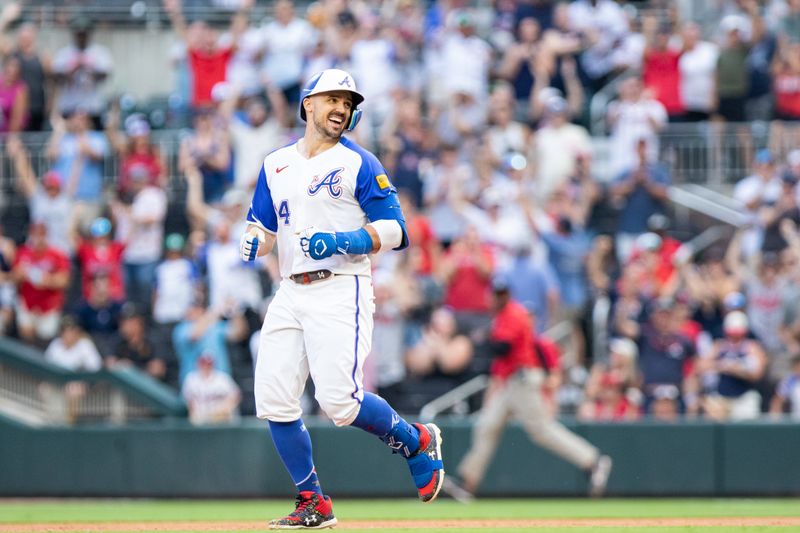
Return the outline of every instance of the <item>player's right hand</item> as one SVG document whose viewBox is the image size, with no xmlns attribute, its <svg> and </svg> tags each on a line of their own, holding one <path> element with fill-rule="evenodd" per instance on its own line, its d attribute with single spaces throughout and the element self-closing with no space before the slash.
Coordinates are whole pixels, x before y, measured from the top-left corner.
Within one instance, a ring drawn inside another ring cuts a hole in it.
<svg viewBox="0 0 800 533">
<path fill-rule="evenodd" d="M 249 233 L 244 233 L 240 241 L 240 256 L 243 261 L 252 262 L 257 258 L 260 241 L 257 236 Z"/>
<path fill-rule="evenodd" d="M 337 246 L 336 233 L 321 231 L 313 227 L 309 227 L 299 233 L 299 240 L 302 252 L 305 256 L 315 260 L 320 260 L 325 259 L 337 253 L 346 253 L 346 251 L 338 250 Z"/>
</svg>

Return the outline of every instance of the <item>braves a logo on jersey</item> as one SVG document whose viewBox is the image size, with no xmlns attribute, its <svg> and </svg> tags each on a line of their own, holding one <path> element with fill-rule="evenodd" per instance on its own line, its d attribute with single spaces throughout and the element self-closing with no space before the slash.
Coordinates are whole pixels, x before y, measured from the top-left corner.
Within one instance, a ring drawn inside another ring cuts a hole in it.
<svg viewBox="0 0 800 533">
<path fill-rule="evenodd" d="M 340 167 L 331 171 L 322 178 L 315 176 L 308 189 L 308 194 L 312 196 L 316 195 L 322 188 L 327 188 L 328 192 L 332 198 L 337 199 L 342 196 L 341 180 L 342 182 L 341 172 L 345 169 Z"/>
</svg>

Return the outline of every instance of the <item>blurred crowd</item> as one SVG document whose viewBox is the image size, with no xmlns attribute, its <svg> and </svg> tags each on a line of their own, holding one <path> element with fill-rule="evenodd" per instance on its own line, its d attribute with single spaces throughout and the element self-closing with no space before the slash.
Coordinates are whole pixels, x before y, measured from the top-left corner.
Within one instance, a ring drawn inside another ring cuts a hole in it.
<svg viewBox="0 0 800 533">
<path fill-rule="evenodd" d="M 41 347 L 49 360 L 76 370 L 131 365 L 183 392 L 195 422 L 205 423 L 252 413 L 252 369 L 260 324 L 278 275 L 274 256 L 250 265 L 239 261 L 238 240 L 264 155 L 303 134 L 296 112 L 302 84 L 314 73 L 330 66 L 350 70 L 364 96 L 364 118 L 352 137 L 378 154 L 400 194 L 412 246 L 402 253 L 382 254 L 373 259 L 376 306 L 373 352 L 366 369 L 366 382 L 400 410 L 412 411 L 490 367 L 486 333 L 492 319 L 492 280 L 502 274 L 513 297 L 530 311 L 538 335 L 558 336 L 563 348 L 546 381 L 552 409 L 592 420 L 632 420 L 649 415 L 665 420 L 693 414 L 717 420 L 753 418 L 764 412 L 800 414 L 800 188 L 800 0 L 714 0 L 713 23 L 682 18 L 676 1 L 498 0 L 494 2 L 391 0 L 320 0 L 304 6 L 277 0 L 267 21 L 251 20 L 252 1 L 234 2 L 229 26 L 220 28 L 190 17 L 181 0 L 163 0 L 176 41 L 168 53 L 177 79 L 174 98 L 187 104 L 192 119 L 173 155 L 161 152 L 145 115 L 125 112 L 105 97 L 104 84 L 120 68 L 107 48 L 94 42 L 92 18 L 79 14 L 69 22 L 73 43 L 51 52 L 38 45 L 36 26 L 20 20 L 20 4 L 8 2 L 0 15 L 2 66 L 0 81 L 0 133 L 15 192 L 27 202 L 29 226 L 21 243 L 0 232 L 0 331 Z M 703 122 L 739 130 L 747 121 L 764 121 L 770 129 L 770 146 L 747 149 L 750 174 L 737 182 L 732 194 L 745 220 L 724 243 L 697 252 L 675 226 L 668 197 L 672 171 L 661 159 L 660 134 L 674 122 Z M 601 90 L 614 96 L 605 112 L 610 180 L 599 180 L 588 123 L 590 100 Z M 44 164 L 37 164 L 22 132 L 49 131 Z M 116 175 L 107 176 L 108 160 L 115 160 Z"/>
</svg>

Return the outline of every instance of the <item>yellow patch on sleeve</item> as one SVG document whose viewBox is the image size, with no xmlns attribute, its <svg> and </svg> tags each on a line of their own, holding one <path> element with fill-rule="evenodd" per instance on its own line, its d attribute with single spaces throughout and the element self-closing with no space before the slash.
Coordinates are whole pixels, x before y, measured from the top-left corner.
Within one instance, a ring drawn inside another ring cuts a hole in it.
<svg viewBox="0 0 800 533">
<path fill-rule="evenodd" d="M 375 177 L 376 181 L 380 189 L 385 189 L 391 186 L 391 184 L 387 175 L 385 174 L 381 174 Z"/>
</svg>

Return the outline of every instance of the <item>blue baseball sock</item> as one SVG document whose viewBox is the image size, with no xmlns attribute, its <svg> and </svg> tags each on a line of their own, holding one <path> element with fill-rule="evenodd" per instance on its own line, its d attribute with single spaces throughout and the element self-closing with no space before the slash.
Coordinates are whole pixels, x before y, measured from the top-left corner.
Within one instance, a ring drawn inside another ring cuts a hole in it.
<svg viewBox="0 0 800 533">
<path fill-rule="evenodd" d="M 366 391 L 358 414 L 352 425 L 377 436 L 393 450 L 407 458 L 414 454 L 420 448 L 419 437 L 419 431 L 399 416 L 391 406 L 381 397 Z"/>
<path fill-rule="evenodd" d="M 313 464 L 311 439 L 301 419 L 291 422 L 277 422 L 269 421 L 270 432 L 277 451 L 299 491 L 312 491 L 322 495 L 321 487 Z"/>
</svg>

